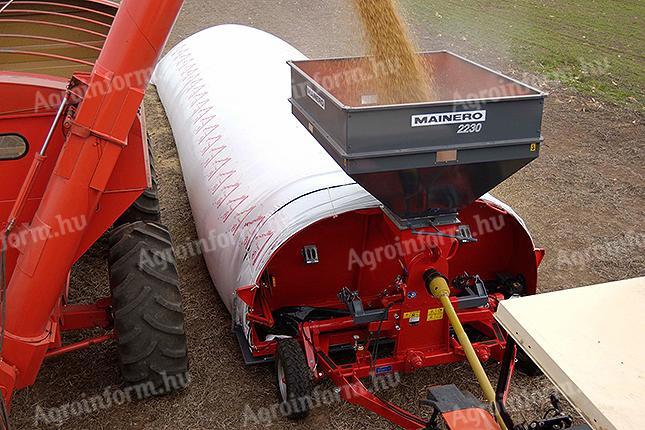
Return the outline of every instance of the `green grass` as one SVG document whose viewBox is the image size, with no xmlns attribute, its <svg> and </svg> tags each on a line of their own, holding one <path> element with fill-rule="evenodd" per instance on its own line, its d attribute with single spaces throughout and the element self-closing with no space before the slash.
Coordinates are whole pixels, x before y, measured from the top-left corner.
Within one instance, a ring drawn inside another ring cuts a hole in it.
<svg viewBox="0 0 645 430">
<path fill-rule="evenodd" d="M 457 0 L 400 0 L 406 13 L 431 36 L 439 35 L 456 40 L 463 40 L 475 49 L 491 50 L 511 59 L 524 70 L 538 73 L 600 100 L 607 101 L 643 111 L 645 107 L 645 4 L 644 0 L 519 0 L 489 1 Z"/>
</svg>

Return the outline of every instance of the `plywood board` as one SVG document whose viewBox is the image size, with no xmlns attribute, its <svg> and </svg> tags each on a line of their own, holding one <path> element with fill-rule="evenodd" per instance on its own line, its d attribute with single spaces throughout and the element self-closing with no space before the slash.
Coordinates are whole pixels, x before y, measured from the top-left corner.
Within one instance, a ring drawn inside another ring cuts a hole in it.
<svg viewBox="0 0 645 430">
<path fill-rule="evenodd" d="M 581 413 L 595 430 L 641 430 L 645 428 L 645 277 L 508 300 L 501 303 L 496 315 L 498 321 L 536 362 L 544 372 Z"/>
</svg>

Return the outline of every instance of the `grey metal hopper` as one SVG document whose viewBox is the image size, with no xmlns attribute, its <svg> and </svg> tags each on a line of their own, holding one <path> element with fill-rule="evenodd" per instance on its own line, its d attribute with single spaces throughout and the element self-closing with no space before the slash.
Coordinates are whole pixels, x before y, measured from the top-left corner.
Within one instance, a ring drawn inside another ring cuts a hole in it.
<svg viewBox="0 0 645 430">
<path fill-rule="evenodd" d="M 369 58 L 346 58 L 289 62 L 292 72 L 292 96 L 290 100 L 296 117 L 349 175 L 380 201 L 397 217 L 406 220 L 456 213 L 496 186 L 536 158 L 542 141 L 541 126 L 545 94 L 533 88 L 451 53 L 443 51 L 420 54 L 433 77 L 435 99 L 426 102 L 379 106 L 374 90 L 373 68 Z"/>
</svg>

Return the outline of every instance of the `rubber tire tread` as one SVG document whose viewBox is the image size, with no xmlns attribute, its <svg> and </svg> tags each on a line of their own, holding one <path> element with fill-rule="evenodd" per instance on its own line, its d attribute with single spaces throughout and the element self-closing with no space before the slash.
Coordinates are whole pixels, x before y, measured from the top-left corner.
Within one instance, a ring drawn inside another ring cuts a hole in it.
<svg viewBox="0 0 645 430">
<path fill-rule="evenodd" d="M 124 380 L 130 385 L 152 383 L 156 394 L 166 394 L 184 388 L 188 382 L 188 352 L 178 275 L 169 231 L 159 223 L 139 221 L 121 226 L 113 231 L 109 238 L 109 265 L 114 321 L 118 345 L 119 362 Z"/>
<path fill-rule="evenodd" d="M 278 397 L 281 402 L 292 402 L 298 405 L 301 409 L 292 411 L 288 418 L 294 420 L 300 420 L 309 416 L 311 401 L 298 401 L 298 399 L 311 399 L 313 391 L 313 380 L 311 371 L 308 365 L 306 356 L 299 342 L 295 339 L 291 338 L 278 341 L 276 355 L 276 384 L 278 383 L 277 378 L 277 367 L 282 363 L 286 380 L 288 399 L 283 399 L 278 386 Z"/>
</svg>

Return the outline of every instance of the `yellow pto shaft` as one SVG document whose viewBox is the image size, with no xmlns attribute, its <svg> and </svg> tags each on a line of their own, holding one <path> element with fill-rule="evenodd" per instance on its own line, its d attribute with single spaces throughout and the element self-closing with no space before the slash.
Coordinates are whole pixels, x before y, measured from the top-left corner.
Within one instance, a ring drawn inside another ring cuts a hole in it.
<svg viewBox="0 0 645 430">
<path fill-rule="evenodd" d="M 435 275 L 426 280 L 428 290 L 433 296 L 441 301 L 449 320 L 464 351 L 468 361 L 476 377 L 487 401 L 491 403 L 495 411 L 497 421 L 502 430 L 508 430 L 498 412 L 496 405 L 496 394 L 476 353 L 459 319 L 450 299 L 450 289 L 446 280 L 438 274 Z"/>
</svg>

